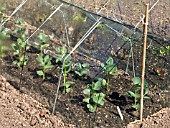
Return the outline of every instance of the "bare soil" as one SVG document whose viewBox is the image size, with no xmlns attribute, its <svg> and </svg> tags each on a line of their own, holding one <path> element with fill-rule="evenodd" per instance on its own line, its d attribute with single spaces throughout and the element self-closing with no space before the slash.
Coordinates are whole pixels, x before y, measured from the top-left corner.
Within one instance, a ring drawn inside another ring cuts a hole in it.
<svg viewBox="0 0 170 128">
<path fill-rule="evenodd" d="M 127 128 L 169 128 L 170 126 L 170 108 L 165 108 L 163 109 L 158 112 L 154 114 L 149 116 L 145 119 L 144 120 L 143 122 L 137 121 L 131 123 L 127 125 Z"/>
<path fill-rule="evenodd" d="M 25 94 L 20 92 L 10 85 L 4 77 L 0 75 L 0 121 L 0 127 L 9 128 L 31 128 L 29 127 L 38 128 L 75 128 L 73 127 L 75 126 L 66 124 L 62 122 L 63 117 L 59 114 L 53 115 L 52 116 L 48 109 L 45 108 L 42 104 L 38 102 L 28 95 Z"/>
</svg>

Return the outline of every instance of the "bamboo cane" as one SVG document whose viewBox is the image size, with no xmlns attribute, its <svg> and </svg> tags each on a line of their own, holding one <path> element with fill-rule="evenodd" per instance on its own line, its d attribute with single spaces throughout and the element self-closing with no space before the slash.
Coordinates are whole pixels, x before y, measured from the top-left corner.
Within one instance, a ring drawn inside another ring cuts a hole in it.
<svg viewBox="0 0 170 128">
<path fill-rule="evenodd" d="M 140 121 L 142 121 L 143 115 L 143 98 L 145 97 L 143 95 L 144 91 L 143 93 L 144 89 L 144 85 L 145 73 L 145 64 L 146 54 L 146 50 L 147 36 L 147 31 L 148 19 L 149 11 L 148 13 L 149 8 L 149 4 L 146 4 L 146 11 L 145 9 L 146 12 L 144 21 L 143 26 L 143 37 L 144 35 L 143 40 L 143 51 L 142 66 L 142 71 L 141 86 L 141 92 L 140 107 Z"/>
</svg>

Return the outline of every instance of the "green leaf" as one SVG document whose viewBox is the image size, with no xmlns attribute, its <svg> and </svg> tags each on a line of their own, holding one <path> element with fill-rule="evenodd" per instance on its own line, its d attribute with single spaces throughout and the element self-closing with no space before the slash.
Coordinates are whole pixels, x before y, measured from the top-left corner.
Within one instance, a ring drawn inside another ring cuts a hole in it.
<svg viewBox="0 0 170 128">
<path fill-rule="evenodd" d="M 141 87 L 141 85 L 139 84 L 134 84 L 134 86 L 136 91 L 140 89 Z"/>
<path fill-rule="evenodd" d="M 144 96 L 144 99 L 150 99 L 150 97 L 146 96 Z"/>
<path fill-rule="evenodd" d="M 105 64 L 101 63 L 101 67 L 104 68 L 105 66 Z"/>
<path fill-rule="evenodd" d="M 93 90 L 98 91 L 100 90 L 102 85 L 101 82 L 102 81 L 97 81 L 96 83 L 92 84 L 92 86 Z"/>
<path fill-rule="evenodd" d="M 50 38 L 43 33 L 40 33 L 38 36 L 38 37 L 41 42 L 45 42 L 49 40 Z"/>
<path fill-rule="evenodd" d="M 71 81 L 70 81 L 65 82 L 71 85 L 76 83 L 72 81 Z"/>
<path fill-rule="evenodd" d="M 90 95 L 90 89 L 84 89 L 83 92 L 85 94 Z"/>
<path fill-rule="evenodd" d="M 106 62 L 106 64 L 111 65 L 113 65 L 113 58 L 111 57 L 110 56 Z"/>
<path fill-rule="evenodd" d="M 51 65 L 45 65 L 44 68 L 47 69 L 51 69 L 55 66 Z"/>
<path fill-rule="evenodd" d="M 97 103 L 100 104 L 102 107 L 104 105 L 104 101 L 101 101 Z"/>
<path fill-rule="evenodd" d="M 52 59 L 48 56 L 50 55 L 45 55 L 44 60 L 46 62 L 48 62 Z"/>
<path fill-rule="evenodd" d="M 90 98 L 85 98 L 84 97 L 83 102 L 89 103 L 90 102 Z"/>
<path fill-rule="evenodd" d="M 117 67 L 114 66 L 110 71 L 109 74 L 114 75 L 117 70 Z"/>
<path fill-rule="evenodd" d="M 39 76 L 43 76 L 44 74 L 45 73 L 41 70 L 37 71 L 36 71 Z"/>
<path fill-rule="evenodd" d="M 84 68 L 88 68 L 89 66 L 89 64 L 87 63 L 83 63 L 82 66 Z"/>
<path fill-rule="evenodd" d="M 37 58 L 38 62 L 43 63 L 44 61 L 42 56 L 40 54 Z"/>
<path fill-rule="evenodd" d="M 107 81 L 106 80 L 102 78 L 98 78 L 99 81 L 101 81 L 101 85 L 106 85 Z"/>
<path fill-rule="evenodd" d="M 67 88 L 71 87 L 69 86 L 75 83 L 71 81 L 68 81 L 64 84 L 62 85 L 65 86 Z"/>
<path fill-rule="evenodd" d="M 22 46 L 23 42 L 19 37 L 17 40 L 18 45 Z"/>
<path fill-rule="evenodd" d="M 97 104 L 104 104 L 102 102 L 104 101 L 101 101 L 105 98 L 105 94 L 101 93 L 94 93 L 91 97 L 93 101 Z"/>
<path fill-rule="evenodd" d="M 87 104 L 87 108 L 88 108 L 90 112 L 95 112 L 96 110 L 97 109 L 90 104 Z"/>
<path fill-rule="evenodd" d="M 64 68 L 64 72 L 67 73 L 71 71 L 71 66 L 69 65 L 66 66 L 65 64 Z"/>
<path fill-rule="evenodd" d="M 132 80 L 134 85 L 138 84 L 139 86 L 141 83 L 141 81 L 139 77 L 134 77 Z"/>
<path fill-rule="evenodd" d="M 19 25 L 23 24 L 24 20 L 23 22 L 23 19 L 18 19 L 20 20 L 13 20 L 14 23 Z"/>
<path fill-rule="evenodd" d="M 13 61 L 13 64 L 17 65 L 18 61 L 16 60 L 17 61 Z"/>
<path fill-rule="evenodd" d="M 84 74 L 79 73 L 81 72 L 76 71 L 75 72 L 78 76 L 82 76 Z"/>
<path fill-rule="evenodd" d="M 149 88 L 145 88 L 147 89 L 144 89 L 144 95 L 148 94 L 149 90 Z"/>
<path fill-rule="evenodd" d="M 135 97 L 135 93 L 131 91 L 128 91 L 128 93 L 131 97 Z"/>
<path fill-rule="evenodd" d="M 49 44 L 45 44 L 41 45 L 41 48 L 44 49 L 49 47 Z"/>
<path fill-rule="evenodd" d="M 71 92 L 71 88 L 66 88 L 66 93 L 70 93 Z"/>
<path fill-rule="evenodd" d="M 144 88 L 146 88 L 148 84 L 145 80 L 144 83 Z"/>
<path fill-rule="evenodd" d="M 90 72 L 88 70 L 84 70 L 80 73 L 83 75 L 88 74 Z"/>
<path fill-rule="evenodd" d="M 140 104 L 135 104 L 137 105 L 134 105 L 131 107 L 136 109 L 136 110 L 140 109 Z"/>
<path fill-rule="evenodd" d="M 140 94 L 136 93 L 135 92 L 135 96 L 138 100 L 140 98 Z"/>
<path fill-rule="evenodd" d="M 16 44 L 12 44 L 12 48 L 16 51 L 19 50 L 19 49 Z"/>
</svg>

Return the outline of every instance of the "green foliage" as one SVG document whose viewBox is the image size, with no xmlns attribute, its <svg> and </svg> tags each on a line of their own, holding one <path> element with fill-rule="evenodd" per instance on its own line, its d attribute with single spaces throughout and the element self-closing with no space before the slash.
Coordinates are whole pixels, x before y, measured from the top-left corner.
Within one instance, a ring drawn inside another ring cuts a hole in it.
<svg viewBox="0 0 170 128">
<path fill-rule="evenodd" d="M 104 30 L 106 29 L 106 26 L 103 24 L 98 24 L 96 28 Z"/>
<path fill-rule="evenodd" d="M 74 18 L 74 21 L 79 22 L 84 22 L 86 18 L 86 15 L 83 13 L 81 13 L 79 14 L 75 16 L 74 16 L 73 20 Z"/>
<path fill-rule="evenodd" d="M 103 70 L 106 74 L 106 78 L 107 84 L 106 83 L 107 87 L 107 91 L 111 91 L 110 90 L 109 86 L 110 80 L 111 75 L 116 75 L 117 67 L 114 63 L 112 56 L 111 58 L 110 56 L 106 62 L 106 64 L 102 63 L 101 62 L 101 66 Z"/>
<path fill-rule="evenodd" d="M 49 55 L 45 55 L 44 57 L 41 55 L 39 55 L 37 59 L 37 60 L 39 63 L 39 64 L 42 68 L 42 70 L 38 70 L 37 73 L 38 75 L 43 77 L 43 81 L 45 78 L 45 74 L 47 70 L 48 69 L 52 69 L 54 67 L 51 63 L 51 59 L 52 59 Z"/>
<path fill-rule="evenodd" d="M 140 107 L 140 93 L 141 83 L 141 79 L 139 77 L 135 77 L 132 79 L 133 83 L 135 89 L 134 92 L 130 91 L 128 91 L 128 94 L 132 97 L 134 98 L 134 105 L 132 107 L 136 109 L 139 109 Z M 144 94 L 144 99 L 148 99 L 150 97 L 146 96 L 148 94 L 149 90 L 149 88 L 147 88 L 148 83 L 146 82 L 144 82 L 144 92 L 143 96 Z"/>
<path fill-rule="evenodd" d="M 82 63 L 84 64 L 79 63 L 76 65 L 76 69 L 75 73 L 80 77 L 82 77 L 84 75 L 89 74 L 89 64 L 87 63 Z"/>
<path fill-rule="evenodd" d="M 25 41 L 27 37 L 25 36 L 27 35 L 23 34 L 20 36 L 21 37 L 17 39 L 17 43 L 12 44 L 12 47 L 14 51 L 13 53 L 16 58 L 18 58 L 12 63 L 14 64 L 18 66 L 18 67 L 22 67 L 22 66 L 27 64 L 28 60 L 28 57 L 24 55 L 25 50 L 28 50 L 29 48 L 29 46 L 27 46 Z"/>
<path fill-rule="evenodd" d="M 57 55 L 56 59 L 56 63 L 64 61 L 63 60 L 63 59 L 65 56 L 67 52 L 67 51 L 66 47 L 57 47 L 56 49 Z"/>
<path fill-rule="evenodd" d="M 19 25 L 23 24 L 24 20 L 23 19 L 19 19 L 17 20 L 13 20 L 14 23 Z"/>
<path fill-rule="evenodd" d="M 106 85 L 106 80 L 104 79 L 99 78 L 97 82 L 92 82 L 92 84 L 87 85 L 87 88 L 83 90 L 83 93 L 89 97 L 85 97 L 83 100 L 83 102 L 86 102 L 87 104 L 87 108 L 88 108 L 90 112 L 95 112 L 97 108 L 97 105 L 99 105 L 103 106 L 104 104 L 103 98 L 104 100 L 105 96 L 105 93 L 104 95 L 101 91 L 100 93 L 100 90 L 103 85 Z"/>
<path fill-rule="evenodd" d="M 43 33 L 41 33 L 38 35 L 39 43 L 41 44 L 48 41 L 50 38 Z"/>
<path fill-rule="evenodd" d="M 56 49 L 57 55 L 55 59 L 56 63 L 58 63 L 62 64 L 65 58 L 66 58 L 66 59 L 63 66 L 63 85 L 64 89 L 63 93 L 69 93 L 71 89 L 70 86 L 70 85 L 74 83 L 75 82 L 69 81 L 67 81 L 67 76 L 70 71 L 71 71 L 72 66 L 72 62 L 71 58 L 72 60 L 71 56 L 68 56 L 66 47 L 57 47 Z"/>
<path fill-rule="evenodd" d="M 70 93 L 71 91 L 71 85 L 75 83 L 71 81 L 66 81 L 63 85 L 63 86 L 65 89 L 64 88 L 64 93 Z"/>
<path fill-rule="evenodd" d="M 70 71 L 71 71 L 72 63 L 71 58 L 72 60 L 71 56 L 68 56 L 68 57 L 65 61 L 63 68 L 63 78 L 64 80 L 63 85 L 65 88 L 64 87 L 64 92 L 68 93 L 67 92 L 66 89 L 67 89 L 65 85 L 66 85 L 67 81 L 67 76 Z M 67 56 L 66 54 L 65 58 Z"/>
<path fill-rule="evenodd" d="M 49 44 L 45 44 L 45 42 L 47 42 L 50 38 L 43 33 L 40 33 L 38 36 L 38 40 L 39 38 L 38 42 L 35 42 L 35 44 L 37 44 L 40 50 L 40 55 L 42 56 L 43 55 L 43 51 L 44 49 L 49 47 Z"/>
<path fill-rule="evenodd" d="M 15 29 L 13 32 L 13 34 L 19 36 L 19 39 L 21 34 L 22 36 L 24 32 L 25 34 L 26 26 L 22 26 L 22 25 L 24 21 L 23 19 L 18 19 L 20 20 L 13 20 L 14 23 L 18 25 L 20 25 L 20 27 Z"/>
<path fill-rule="evenodd" d="M 10 50 L 10 48 L 6 43 L 5 41 L 8 37 L 9 39 L 9 34 L 8 34 L 6 29 L 2 29 L 1 27 L 0 32 L 0 57 L 4 57 L 6 52 Z"/>
<path fill-rule="evenodd" d="M 159 52 L 162 56 L 169 56 L 170 54 L 170 46 L 164 46 L 166 47 L 161 46 Z"/>
</svg>

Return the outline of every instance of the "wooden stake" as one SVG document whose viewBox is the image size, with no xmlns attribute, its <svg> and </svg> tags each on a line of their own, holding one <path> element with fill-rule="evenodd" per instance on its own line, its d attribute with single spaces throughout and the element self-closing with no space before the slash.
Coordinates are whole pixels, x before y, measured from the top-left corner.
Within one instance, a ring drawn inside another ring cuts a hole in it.
<svg viewBox="0 0 170 128">
<path fill-rule="evenodd" d="M 148 15 L 149 11 L 148 13 L 149 8 L 149 4 L 146 4 L 146 12 L 144 21 L 143 26 L 143 37 L 144 35 L 143 39 L 144 37 L 143 41 L 144 45 L 143 43 L 143 51 L 142 66 L 142 71 L 141 86 L 141 92 L 140 107 L 140 121 L 142 121 L 143 115 L 143 97 L 144 99 L 143 95 L 144 91 L 143 93 L 144 89 L 144 85 L 145 73 L 145 64 L 146 54 L 146 50 L 147 36 L 147 29 L 148 21 L 148 17 L 149 13 Z"/>
</svg>

